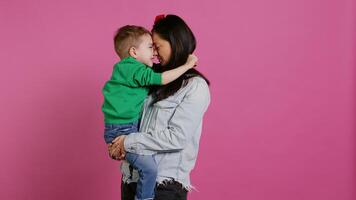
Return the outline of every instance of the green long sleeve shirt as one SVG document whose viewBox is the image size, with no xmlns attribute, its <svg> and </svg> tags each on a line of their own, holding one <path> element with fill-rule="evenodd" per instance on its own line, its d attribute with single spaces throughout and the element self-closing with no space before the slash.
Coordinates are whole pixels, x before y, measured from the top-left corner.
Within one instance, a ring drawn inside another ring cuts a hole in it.
<svg viewBox="0 0 356 200">
<path fill-rule="evenodd" d="M 116 124 L 124 124 L 133 122 L 139 120 L 142 110 L 143 103 L 148 94 L 149 90 L 147 86 L 152 85 L 161 85 L 162 77 L 162 73 L 156 73 L 149 67 L 138 61 L 132 57 L 128 57 L 115 64 L 114 67 L 111 79 L 105 83 L 105 85 L 102 91 L 104 98 L 104 102 L 102 106 L 102 112 L 104 113 L 105 123 Z"/>
</svg>

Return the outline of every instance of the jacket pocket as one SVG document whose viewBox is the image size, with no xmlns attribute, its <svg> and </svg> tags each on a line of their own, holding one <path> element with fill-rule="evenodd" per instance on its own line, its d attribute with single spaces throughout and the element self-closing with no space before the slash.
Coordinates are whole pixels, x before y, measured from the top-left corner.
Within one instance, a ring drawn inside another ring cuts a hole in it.
<svg viewBox="0 0 356 200">
<path fill-rule="evenodd" d="M 156 117 L 155 128 L 156 130 L 160 130 L 164 129 L 168 127 L 168 123 L 174 114 L 175 111 L 178 105 L 178 103 L 174 101 L 170 101 L 166 99 L 153 104 L 156 111 Z"/>
<path fill-rule="evenodd" d="M 155 103 L 154 106 L 158 108 L 165 109 L 173 108 L 177 107 L 178 103 L 174 101 L 166 99 Z"/>
</svg>

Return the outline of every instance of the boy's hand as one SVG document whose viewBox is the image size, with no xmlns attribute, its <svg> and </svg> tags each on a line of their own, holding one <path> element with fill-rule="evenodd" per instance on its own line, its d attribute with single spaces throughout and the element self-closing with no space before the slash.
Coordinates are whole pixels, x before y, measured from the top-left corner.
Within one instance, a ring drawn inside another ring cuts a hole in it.
<svg viewBox="0 0 356 200">
<path fill-rule="evenodd" d="M 186 62 L 187 65 L 191 68 L 195 67 L 197 64 L 198 60 L 197 56 L 193 55 L 195 54 L 190 54 L 188 57 L 187 61 Z"/>
</svg>

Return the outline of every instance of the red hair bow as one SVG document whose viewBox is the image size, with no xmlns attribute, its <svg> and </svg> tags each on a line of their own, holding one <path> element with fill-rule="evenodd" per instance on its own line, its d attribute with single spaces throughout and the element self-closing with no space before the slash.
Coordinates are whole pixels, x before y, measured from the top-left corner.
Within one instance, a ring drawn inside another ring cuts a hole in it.
<svg viewBox="0 0 356 200">
<path fill-rule="evenodd" d="M 159 15 L 158 14 L 155 18 L 154 24 L 155 24 L 162 19 L 166 18 L 165 17 L 165 15 L 163 14 Z"/>
</svg>

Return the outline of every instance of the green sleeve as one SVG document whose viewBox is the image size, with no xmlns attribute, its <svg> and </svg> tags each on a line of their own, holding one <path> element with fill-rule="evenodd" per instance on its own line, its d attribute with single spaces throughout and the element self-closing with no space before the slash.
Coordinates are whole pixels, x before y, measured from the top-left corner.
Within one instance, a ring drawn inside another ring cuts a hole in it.
<svg viewBox="0 0 356 200">
<path fill-rule="evenodd" d="M 154 72 L 150 67 L 147 67 L 143 65 L 139 69 L 135 71 L 133 78 L 135 83 L 140 86 L 159 85 L 163 84 L 162 83 L 162 75 L 163 74 Z"/>
<path fill-rule="evenodd" d="M 128 58 L 119 64 L 118 71 L 119 76 L 123 79 L 126 84 L 132 87 L 140 87 L 152 85 L 161 85 L 162 83 L 162 75 L 163 74 L 154 72 L 151 68 L 142 63 L 141 63 L 136 60 L 132 58 Z"/>
</svg>

